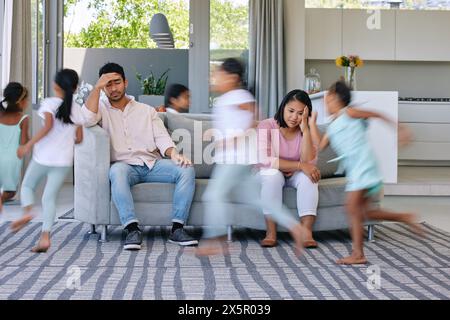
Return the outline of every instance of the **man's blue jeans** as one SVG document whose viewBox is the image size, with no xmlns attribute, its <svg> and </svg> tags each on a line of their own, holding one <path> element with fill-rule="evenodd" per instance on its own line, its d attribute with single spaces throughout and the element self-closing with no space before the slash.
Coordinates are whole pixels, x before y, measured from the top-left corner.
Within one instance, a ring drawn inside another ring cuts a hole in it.
<svg viewBox="0 0 450 320">
<path fill-rule="evenodd" d="M 129 165 L 125 163 L 121 162 L 114 163 L 110 170 L 110 179 L 111 183 L 112 199 L 118 211 L 122 225 L 125 227 L 132 223 L 139 223 L 136 217 L 134 203 L 132 196 L 131 189 L 133 186 L 141 183 L 172 183 L 176 185 L 173 197 L 173 215 L 172 222 L 180 223 L 184 225 L 187 221 L 195 190 L 195 172 L 192 167 L 184 168 L 178 166 L 169 159 L 156 160 L 154 167 L 150 170 L 146 165 L 142 166 Z"/>
</svg>

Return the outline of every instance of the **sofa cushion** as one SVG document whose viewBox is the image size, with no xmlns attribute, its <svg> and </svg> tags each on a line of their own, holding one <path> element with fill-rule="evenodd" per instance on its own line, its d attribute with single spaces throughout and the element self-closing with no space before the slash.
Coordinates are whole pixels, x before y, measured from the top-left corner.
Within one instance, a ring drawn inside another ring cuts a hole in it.
<svg viewBox="0 0 450 320">
<path fill-rule="evenodd" d="M 175 187 L 175 184 L 153 183 L 135 185 L 132 189 L 132 194 L 135 202 L 150 202 L 171 203 L 173 199 L 173 195 Z M 345 179 L 341 178 L 333 178 L 331 179 L 324 179 L 319 182 L 319 208 L 345 205 Z M 297 209 L 296 189 L 292 188 L 285 188 L 283 194 L 285 204 L 289 209 Z M 209 181 L 212 181 L 209 179 L 196 179 L 196 189 L 193 202 L 201 202 Z M 230 198 L 230 202 L 235 203 L 245 204 L 248 200 L 242 196 L 248 193 L 240 192 L 239 189 L 248 187 L 243 183 L 240 187 L 231 194 Z"/>
<path fill-rule="evenodd" d="M 196 178 L 210 178 L 214 165 L 212 162 L 204 159 L 203 153 L 207 147 L 211 145 L 211 141 L 203 141 L 204 133 L 213 128 L 212 118 L 208 115 L 200 115 L 180 114 L 166 113 L 168 130 L 177 146 L 177 149 L 186 156 L 193 162 L 196 174 Z"/>
<path fill-rule="evenodd" d="M 329 145 L 326 149 L 319 153 L 317 166 L 321 172 L 321 175 L 323 179 L 334 177 L 336 176 L 336 173 L 338 169 L 338 162 L 328 163 L 328 161 L 337 158 L 337 156 L 333 149 Z M 325 133 L 328 126 L 329 125 L 320 125 L 318 126 L 319 132 L 320 130 L 323 135 Z"/>
</svg>

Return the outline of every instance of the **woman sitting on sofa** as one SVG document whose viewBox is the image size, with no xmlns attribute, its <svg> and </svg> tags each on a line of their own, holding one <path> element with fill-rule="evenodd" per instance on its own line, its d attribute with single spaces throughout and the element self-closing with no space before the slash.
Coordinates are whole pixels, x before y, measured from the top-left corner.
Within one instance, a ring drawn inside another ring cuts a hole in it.
<svg viewBox="0 0 450 320">
<path fill-rule="evenodd" d="M 312 237 L 312 228 L 316 218 L 318 202 L 318 183 L 320 179 L 320 172 L 315 165 L 317 158 L 317 150 L 312 141 L 308 123 L 312 110 L 312 103 L 307 93 L 300 90 L 293 90 L 283 100 L 274 118 L 264 120 L 258 125 L 259 151 L 263 159 L 260 173 L 262 186 L 261 195 L 263 199 L 268 199 L 273 203 L 277 203 L 281 207 L 283 199 L 283 190 L 284 186 L 297 188 L 297 207 L 301 223 L 308 231 L 303 242 L 306 248 L 316 248 L 317 244 Z M 270 216 L 271 212 L 264 212 L 265 216 L 267 229 L 266 236 L 261 242 L 262 247 L 273 247 L 277 245 L 277 226 Z"/>
</svg>

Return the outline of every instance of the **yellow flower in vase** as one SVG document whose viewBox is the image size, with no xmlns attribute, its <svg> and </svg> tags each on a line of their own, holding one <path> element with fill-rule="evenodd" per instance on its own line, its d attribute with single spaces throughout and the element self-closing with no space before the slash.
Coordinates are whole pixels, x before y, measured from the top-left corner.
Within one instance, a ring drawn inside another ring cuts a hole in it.
<svg viewBox="0 0 450 320">
<path fill-rule="evenodd" d="M 355 68 L 364 66 L 363 65 L 363 60 L 358 57 L 360 56 L 354 55 L 351 55 L 347 56 L 341 56 L 336 59 L 336 65 L 339 67 L 343 67 L 344 69 L 344 78 L 348 85 L 354 90 L 356 90 L 356 77 L 355 72 L 356 72 Z"/>
</svg>

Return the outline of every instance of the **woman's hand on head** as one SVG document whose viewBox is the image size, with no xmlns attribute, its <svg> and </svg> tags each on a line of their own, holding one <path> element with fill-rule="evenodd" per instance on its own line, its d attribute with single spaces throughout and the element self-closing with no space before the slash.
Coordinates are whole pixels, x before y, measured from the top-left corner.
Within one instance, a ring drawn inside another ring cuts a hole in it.
<svg viewBox="0 0 450 320">
<path fill-rule="evenodd" d="M 309 118 L 309 110 L 306 106 L 302 115 L 302 120 L 300 124 L 300 128 L 302 133 L 305 133 L 309 128 L 308 124 Z"/>
</svg>

